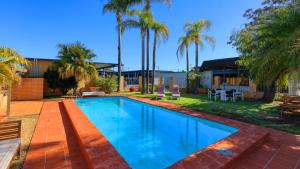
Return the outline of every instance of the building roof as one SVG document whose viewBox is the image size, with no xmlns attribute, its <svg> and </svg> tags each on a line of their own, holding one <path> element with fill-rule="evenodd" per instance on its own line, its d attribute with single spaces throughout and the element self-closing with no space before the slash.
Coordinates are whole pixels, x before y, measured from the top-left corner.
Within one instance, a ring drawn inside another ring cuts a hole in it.
<svg viewBox="0 0 300 169">
<path fill-rule="evenodd" d="M 232 69 L 237 69 L 239 66 L 235 63 L 241 58 L 239 57 L 232 57 L 234 58 L 230 58 L 220 59 L 204 61 L 202 65 L 199 69 L 201 70 L 199 71 L 215 70 Z"/>
<path fill-rule="evenodd" d="M 95 62 L 91 62 L 95 64 L 97 69 L 101 69 L 110 68 L 116 67 L 119 65 L 115 63 L 111 63 Z M 58 61 L 58 59 L 54 59 L 40 58 L 26 58 L 27 60 L 32 61 L 47 61 L 51 62 Z"/>
<path fill-rule="evenodd" d="M 156 73 L 181 73 L 183 72 L 179 72 L 164 70 L 155 70 Z M 140 73 L 143 71 L 141 70 L 134 70 L 130 71 L 122 71 L 122 73 Z M 152 72 L 152 69 L 149 71 Z M 146 70 L 145 71 L 146 73 Z"/>
</svg>

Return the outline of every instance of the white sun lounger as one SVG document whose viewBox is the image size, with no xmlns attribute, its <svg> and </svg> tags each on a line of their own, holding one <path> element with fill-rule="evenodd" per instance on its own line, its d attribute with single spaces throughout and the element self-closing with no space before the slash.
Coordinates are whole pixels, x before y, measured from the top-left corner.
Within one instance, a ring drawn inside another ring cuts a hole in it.
<svg viewBox="0 0 300 169">
<path fill-rule="evenodd" d="M 97 96 L 104 96 L 105 94 L 105 92 L 82 92 L 82 97 L 86 97 Z"/>
</svg>

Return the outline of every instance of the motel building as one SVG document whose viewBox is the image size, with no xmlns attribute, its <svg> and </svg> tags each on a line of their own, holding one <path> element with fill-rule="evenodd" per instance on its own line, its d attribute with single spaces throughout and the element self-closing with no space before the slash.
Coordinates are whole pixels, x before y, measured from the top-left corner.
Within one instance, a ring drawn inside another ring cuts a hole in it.
<svg viewBox="0 0 300 169">
<path fill-rule="evenodd" d="M 199 68 L 202 73 L 201 80 L 200 84 L 205 88 L 212 89 L 220 89 L 229 90 L 234 89 L 238 91 L 241 91 L 245 93 L 245 97 L 249 98 L 258 99 L 263 96 L 263 89 L 255 84 L 249 77 L 248 71 L 240 67 L 236 63 L 239 59 L 239 57 L 232 57 L 234 58 L 229 58 L 212 60 L 204 61 L 201 67 Z M 297 76 L 297 72 L 290 77 L 289 82 L 288 89 L 278 89 L 277 91 L 284 94 L 294 96 L 300 96 L 300 81 Z"/>
</svg>

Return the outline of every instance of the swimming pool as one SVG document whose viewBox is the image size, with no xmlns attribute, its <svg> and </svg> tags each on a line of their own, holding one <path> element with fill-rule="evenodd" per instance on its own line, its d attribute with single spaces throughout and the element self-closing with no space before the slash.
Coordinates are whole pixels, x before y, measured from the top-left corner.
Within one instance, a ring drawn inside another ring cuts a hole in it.
<svg viewBox="0 0 300 169">
<path fill-rule="evenodd" d="M 229 126 L 184 114 L 133 100 L 123 97 L 107 97 L 103 98 L 97 98 L 76 100 L 75 102 L 89 119 L 102 133 L 125 160 L 133 169 L 156 169 L 165 168 L 204 148 L 225 138 L 238 131 L 237 129 Z"/>
</svg>

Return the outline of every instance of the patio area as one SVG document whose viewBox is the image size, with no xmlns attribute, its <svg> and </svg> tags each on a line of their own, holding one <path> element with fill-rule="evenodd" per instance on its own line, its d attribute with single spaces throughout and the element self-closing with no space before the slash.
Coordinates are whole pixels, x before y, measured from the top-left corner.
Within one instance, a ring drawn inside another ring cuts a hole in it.
<svg viewBox="0 0 300 169">
<path fill-rule="evenodd" d="M 66 112 L 61 102 L 52 101 L 54 102 L 45 102 L 44 104 L 31 141 L 29 150 L 25 161 L 24 168 L 28 168 L 32 169 L 39 168 L 87 168 L 84 158 L 79 149 L 79 144 Z M 294 135 L 270 129 L 263 129 L 270 133 L 269 136 L 262 145 L 253 149 L 232 163 L 231 168 L 244 169 L 262 168 L 299 169 L 300 167 L 300 135 Z M 181 168 L 193 168 L 202 164 L 203 160 L 191 160 L 194 162 L 187 160 L 176 167 Z M 203 159 L 213 160 L 217 162 L 206 167 L 210 168 L 220 168 L 220 162 L 213 157 L 214 154 L 205 154 L 196 158 Z M 140 99 L 145 102 L 150 102 L 157 105 L 174 109 L 181 107 L 170 103 L 163 103 L 155 101 L 149 101 L 149 99 Z M 108 162 L 104 159 L 103 161 L 99 161 L 99 164 Z M 201 113 L 195 112 L 201 116 L 206 116 Z M 216 119 L 222 119 L 224 118 L 216 117 Z M 231 120 L 223 119 L 226 121 L 233 121 Z"/>
</svg>

